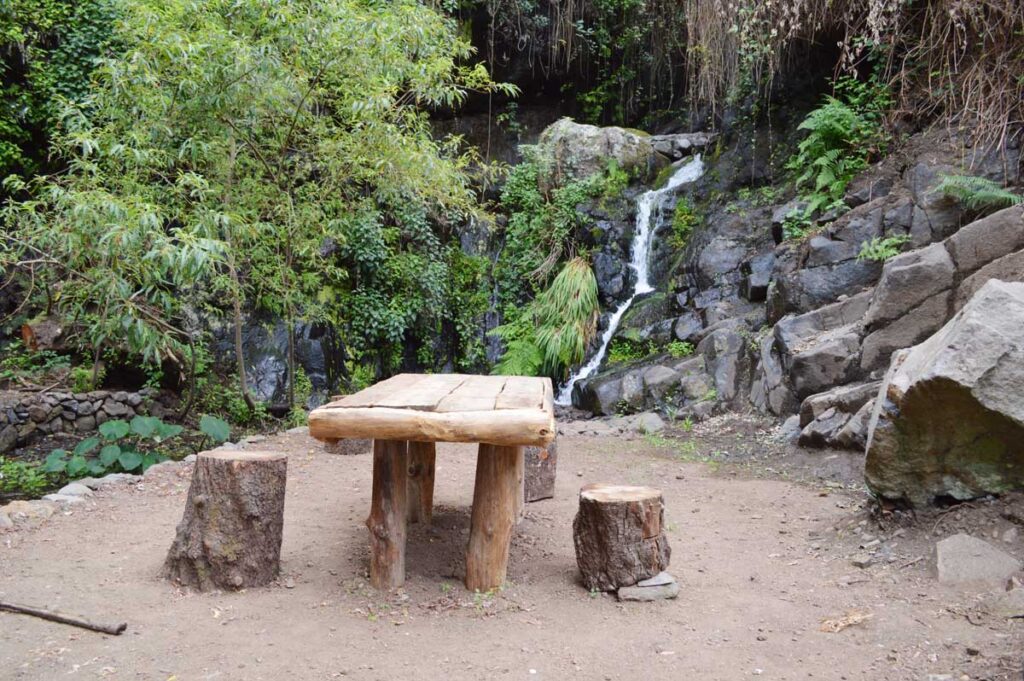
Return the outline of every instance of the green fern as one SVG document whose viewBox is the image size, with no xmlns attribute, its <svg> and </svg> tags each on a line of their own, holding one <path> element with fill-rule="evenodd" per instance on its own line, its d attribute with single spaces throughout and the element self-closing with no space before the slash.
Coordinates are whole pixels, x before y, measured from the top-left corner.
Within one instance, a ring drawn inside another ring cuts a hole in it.
<svg viewBox="0 0 1024 681">
<path fill-rule="evenodd" d="M 902 246 L 910 241 L 910 236 L 905 234 L 901 234 L 884 238 L 876 237 L 862 243 L 857 259 L 861 261 L 866 261 L 883 262 L 897 255 L 901 252 Z"/>
<path fill-rule="evenodd" d="M 1024 203 L 1024 197 L 1011 191 L 988 179 L 976 176 L 958 175 L 945 175 L 934 191 L 961 203 L 966 208 L 973 211 L 991 211 Z"/>
</svg>

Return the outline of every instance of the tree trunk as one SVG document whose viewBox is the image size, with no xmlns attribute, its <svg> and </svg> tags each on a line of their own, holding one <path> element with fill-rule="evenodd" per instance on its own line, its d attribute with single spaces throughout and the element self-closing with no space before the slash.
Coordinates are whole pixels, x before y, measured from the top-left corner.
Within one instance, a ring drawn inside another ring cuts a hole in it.
<svg viewBox="0 0 1024 681">
<path fill-rule="evenodd" d="M 408 448 L 406 441 L 374 440 L 371 512 L 367 520 L 371 543 L 371 559 L 370 572 L 371 584 L 377 589 L 388 590 L 402 586 L 405 579 L 405 566 Z"/>
<path fill-rule="evenodd" d="M 518 474 L 523 469 L 516 463 L 522 461 L 522 448 L 518 446 L 501 446 L 481 444 L 479 448 L 472 511 L 470 537 L 466 565 L 466 585 L 469 590 L 485 592 L 500 587 L 506 579 L 510 542 L 517 515 L 517 497 L 521 503 L 522 491 Z"/>
<path fill-rule="evenodd" d="M 281 453 L 228 450 L 200 453 L 197 458 L 184 514 L 165 562 L 165 574 L 174 581 L 206 591 L 217 588 L 231 590 L 268 584 L 278 575 L 282 535 L 287 466 L 287 456 Z"/>
<path fill-rule="evenodd" d="M 407 515 L 409 523 L 422 523 L 429 526 L 432 521 L 432 512 L 436 457 L 435 442 L 409 442 L 408 476 L 408 496 Z"/>
<path fill-rule="evenodd" d="M 591 590 L 611 591 L 649 578 L 668 568 L 671 550 L 663 530 L 664 505 L 661 491 L 652 488 L 597 484 L 582 487 L 579 499 L 579 509 L 573 524 L 574 538 L 577 561 L 585 586 Z"/>
</svg>

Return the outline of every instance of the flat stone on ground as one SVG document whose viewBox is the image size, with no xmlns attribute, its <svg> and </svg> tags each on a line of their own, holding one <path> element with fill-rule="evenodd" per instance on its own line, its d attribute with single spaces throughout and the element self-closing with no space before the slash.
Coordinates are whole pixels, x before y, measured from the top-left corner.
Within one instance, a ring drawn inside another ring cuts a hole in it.
<svg viewBox="0 0 1024 681">
<path fill-rule="evenodd" d="M 57 495 L 76 496 L 92 496 L 93 492 L 87 485 L 80 482 L 72 482 L 59 489 Z"/>
<path fill-rule="evenodd" d="M 673 599 L 678 596 L 680 589 L 678 582 L 668 573 L 663 572 L 647 580 L 643 580 L 635 586 L 621 587 L 617 590 L 618 601 L 646 602 Z M 644 586 L 644 584 L 653 583 L 652 585 Z M 670 581 L 665 581 L 666 576 Z"/>
<path fill-rule="evenodd" d="M 938 580 L 943 583 L 954 583 L 978 581 L 1002 582 L 1022 567 L 1018 560 L 988 543 L 966 534 L 960 533 L 944 539 L 936 543 L 936 570 Z"/>
</svg>

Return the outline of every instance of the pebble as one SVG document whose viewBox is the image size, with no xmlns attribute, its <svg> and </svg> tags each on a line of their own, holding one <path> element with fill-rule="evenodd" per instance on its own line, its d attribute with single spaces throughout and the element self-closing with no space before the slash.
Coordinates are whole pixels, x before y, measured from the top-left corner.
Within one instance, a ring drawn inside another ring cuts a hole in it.
<svg viewBox="0 0 1024 681">
<path fill-rule="evenodd" d="M 1006 543 L 1013 543 L 1017 540 L 1019 533 L 1017 527 L 1011 527 L 1003 533 L 1002 537 L 1002 541 Z"/>
<path fill-rule="evenodd" d="M 285 588 L 289 589 L 293 589 L 295 586 L 294 578 L 288 577 L 285 582 L 284 584 Z"/>
<path fill-rule="evenodd" d="M 0 529 L 8 529 L 13 527 L 14 523 L 6 512 L 0 510 Z"/>
<path fill-rule="evenodd" d="M 870 567 L 874 561 L 874 557 L 867 554 L 859 554 L 852 559 L 852 564 L 856 567 L 863 569 Z"/>
</svg>

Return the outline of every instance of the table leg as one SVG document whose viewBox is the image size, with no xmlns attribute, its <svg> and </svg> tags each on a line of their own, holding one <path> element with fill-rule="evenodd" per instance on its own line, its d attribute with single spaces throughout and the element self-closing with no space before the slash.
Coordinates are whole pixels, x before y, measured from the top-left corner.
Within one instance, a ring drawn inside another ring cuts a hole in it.
<svg viewBox="0 0 1024 681">
<path fill-rule="evenodd" d="M 525 513 L 525 447 L 518 447 L 518 456 L 515 465 L 516 467 L 515 472 L 517 480 L 517 489 L 514 508 L 515 512 L 515 519 L 516 525 L 523 520 Z"/>
<path fill-rule="evenodd" d="M 408 522 L 413 523 L 421 522 L 426 525 L 430 525 L 432 520 L 432 507 L 435 473 L 435 442 L 409 442 L 408 479 Z"/>
<path fill-rule="evenodd" d="M 506 577 L 511 536 L 516 520 L 516 496 L 522 494 L 517 477 L 517 464 L 523 460 L 523 448 L 516 446 L 500 446 L 481 444 L 478 453 L 470 536 L 466 564 L 466 587 L 472 591 L 486 591 L 502 586 Z"/>
<path fill-rule="evenodd" d="M 405 578 L 405 546 L 406 542 L 408 443 L 404 441 L 375 440 L 373 447 L 373 476 L 371 510 L 367 522 L 370 533 L 371 549 L 370 579 L 376 589 L 387 590 L 401 586 Z"/>
</svg>

